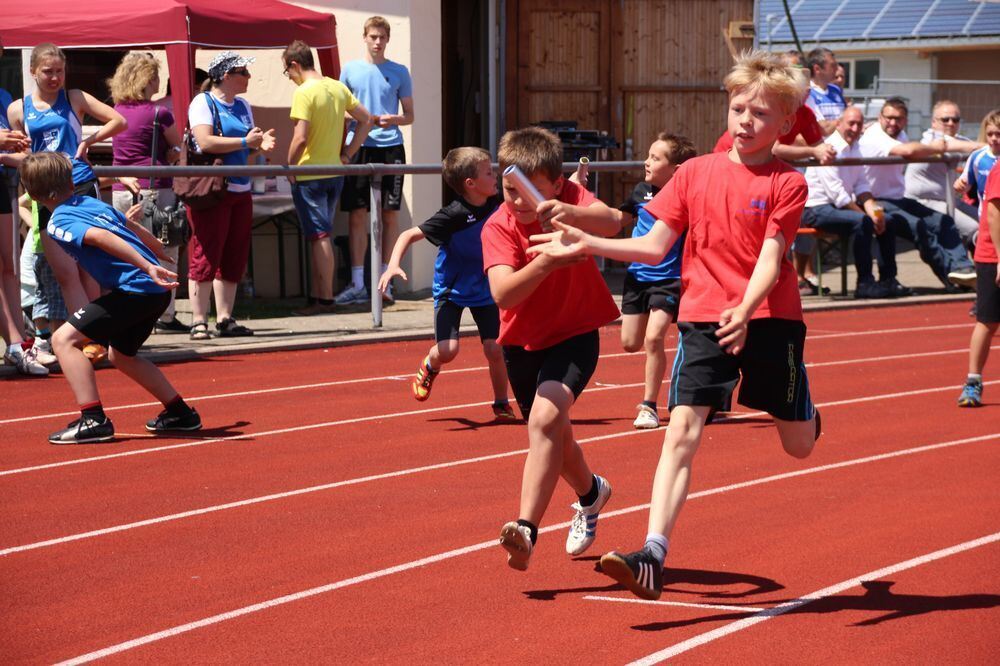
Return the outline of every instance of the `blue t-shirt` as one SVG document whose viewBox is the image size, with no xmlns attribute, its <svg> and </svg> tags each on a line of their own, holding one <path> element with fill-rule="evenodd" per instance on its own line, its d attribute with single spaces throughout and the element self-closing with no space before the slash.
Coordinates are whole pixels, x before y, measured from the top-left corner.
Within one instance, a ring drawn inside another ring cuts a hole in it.
<svg viewBox="0 0 1000 666">
<path fill-rule="evenodd" d="M 684 241 L 683 234 L 659 264 L 651 265 L 635 262 L 631 263 L 627 270 L 638 282 L 657 282 L 669 279 L 679 279 L 681 275 L 681 258 Z M 637 184 L 628 200 L 618 209 L 637 218 L 632 233 L 633 238 L 641 237 L 648 233 L 657 220 L 644 207 L 660 190 L 647 182 Z"/>
<path fill-rule="evenodd" d="M 11 129 L 8 118 L 7 111 L 8 107 L 13 102 L 12 95 L 7 90 L 0 88 L 0 129 L 4 129 L 8 130 Z"/>
<path fill-rule="evenodd" d="M 195 96 L 190 105 L 188 114 L 190 126 L 211 125 L 213 134 L 218 134 L 214 113 L 218 115 L 218 123 L 221 127 L 221 136 L 241 138 L 245 137 L 254 126 L 253 116 L 249 103 L 237 96 L 231 104 L 226 104 L 208 92 Z M 218 155 L 222 158 L 223 165 L 246 166 L 251 150 L 246 148 Z M 234 192 L 245 192 L 251 190 L 251 178 L 247 176 L 228 176 L 228 190 Z"/>
<path fill-rule="evenodd" d="M 94 246 L 84 244 L 85 235 L 94 228 L 104 229 L 116 235 L 139 252 L 144 258 L 154 264 L 159 264 L 152 251 L 127 227 L 124 215 L 109 205 L 92 197 L 74 196 L 55 208 L 46 228 L 47 233 L 105 289 L 115 289 L 131 293 L 148 294 L 164 293 L 166 289 L 156 284 L 146 272 Z"/>
<path fill-rule="evenodd" d="M 998 158 L 991 153 L 989 146 L 983 146 L 970 154 L 963 174 L 970 186 L 970 194 L 980 201 L 979 210 L 982 211 L 982 197 L 986 187 L 986 181 Z"/>
<path fill-rule="evenodd" d="M 818 109 L 824 120 L 836 120 L 840 118 L 847 105 L 844 97 L 841 88 L 833 84 L 828 84 L 825 94 L 813 86 L 810 86 L 809 97 L 814 106 Z"/>
<path fill-rule="evenodd" d="M 342 69 L 341 80 L 368 111 L 372 115 L 395 114 L 399 113 L 399 101 L 403 98 L 412 97 L 412 82 L 409 71 L 405 66 L 392 61 L 376 64 L 361 60 L 347 62 Z M 385 147 L 403 144 L 402 134 L 398 126 L 393 125 L 388 127 L 373 127 L 363 145 L 370 147 Z M 353 134 L 353 123 L 347 141 L 351 141 Z"/>
<path fill-rule="evenodd" d="M 82 140 L 82 126 L 68 99 L 65 89 L 60 89 L 56 103 L 43 112 L 35 108 L 31 95 L 23 97 L 23 114 L 25 130 L 31 140 L 31 152 L 56 152 L 64 154 L 71 160 L 73 167 L 72 175 L 74 184 L 78 185 L 97 178 L 89 163 L 74 156 Z"/>
<path fill-rule="evenodd" d="M 470 307 L 494 304 L 484 268 L 481 234 L 485 223 L 501 203 L 500 197 L 496 196 L 489 199 L 483 206 L 475 207 L 460 198 L 443 208 L 419 227 L 429 242 L 439 248 L 436 258 L 432 291 L 436 305 L 443 301 L 449 301 L 459 306 Z"/>
</svg>

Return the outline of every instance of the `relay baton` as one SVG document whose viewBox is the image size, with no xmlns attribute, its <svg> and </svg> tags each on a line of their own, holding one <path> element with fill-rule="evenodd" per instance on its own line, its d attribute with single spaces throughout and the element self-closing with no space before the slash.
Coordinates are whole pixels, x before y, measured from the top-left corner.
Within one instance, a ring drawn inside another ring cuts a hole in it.
<svg viewBox="0 0 1000 666">
<path fill-rule="evenodd" d="M 538 205 L 545 200 L 537 189 L 516 165 L 511 165 L 504 170 L 503 176 L 509 179 L 522 199 L 530 205 L 533 209 L 537 209 Z M 543 225 L 545 231 L 551 231 L 550 225 Z"/>
<path fill-rule="evenodd" d="M 578 181 L 582 186 L 586 187 L 589 173 L 589 158 L 584 156 L 579 159 L 578 166 L 576 172 Z"/>
</svg>

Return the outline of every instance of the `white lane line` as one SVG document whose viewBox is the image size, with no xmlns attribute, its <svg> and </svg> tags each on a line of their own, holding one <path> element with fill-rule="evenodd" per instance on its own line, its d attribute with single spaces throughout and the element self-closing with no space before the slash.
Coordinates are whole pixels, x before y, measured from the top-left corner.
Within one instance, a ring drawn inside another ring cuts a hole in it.
<svg viewBox="0 0 1000 666">
<path fill-rule="evenodd" d="M 184 398 L 188 402 L 214 400 L 286 392 L 383 381 L 397 381 L 411 379 L 410 375 L 386 375 L 270 388 L 190 397 Z M 973 324 L 952 324 L 954 325 L 930 326 L 837 333 L 809 336 L 808 341 L 863 335 L 886 335 L 896 333 L 965 328 L 971 327 Z M 0 419 L 0 425 L 49 418 L 78 416 L 77 410 L 23 417 Z M 105 407 L 105 411 L 116 411 L 147 407 L 158 407 L 160 402 L 146 402 Z M 471 367 L 445 370 L 442 374 L 477 372 L 489 370 L 487 366 Z M 641 352 L 629 353 L 601 354 L 600 359 L 627 357 L 641 358 Z M 672 347 L 664 350 L 669 352 L 677 350 Z"/>
<path fill-rule="evenodd" d="M 749 617 L 738 620 L 632 662 L 630 666 L 648 666 L 659 663 L 677 655 L 756 625 L 773 618 L 795 610 L 815 601 L 829 597 L 858 586 L 863 582 L 882 578 L 938 560 L 1000 541 L 1000 532 L 926 554 L 855 577 L 796 599 L 762 611 Z"/>
<path fill-rule="evenodd" d="M 245 440 L 254 440 L 266 436 L 285 434 L 298 431 L 352 424 L 367 421 L 380 420 L 440 412 L 456 409 L 489 405 L 491 402 L 479 402 L 389 413 L 287 428 L 270 430 L 218 438 L 203 438 L 175 444 L 57 462 L 0 471 L 0 477 L 67 466 L 180 449 L 222 442 Z M 806 364 L 807 368 L 823 367 L 827 365 L 842 365 L 846 363 L 863 363 L 916 358 L 939 355 L 944 352 L 927 352 L 909 355 L 885 356 L 861 358 L 848 361 L 835 361 L 810 364 Z M 639 383 L 597 386 L 588 390 L 587 394 L 601 391 L 640 387 L 645 384 Z M 883 397 L 895 397 L 899 395 L 914 395 L 924 392 L 932 392 L 949 389 L 958 391 L 958 386 L 931 389 L 903 394 L 888 394 Z M 968 350 L 958 349 L 946 353 L 964 353 Z M 841 402 L 831 404 L 848 404 L 853 401 Z M 996 382 L 983 382 L 987 385 Z M 668 379 L 663 384 L 670 384 Z"/>
<path fill-rule="evenodd" d="M 337 590 L 401 573 L 497 546 L 496 538 L 486 541 L 422 558 L 405 563 L 264 601 L 143 636 L 61 662 L 63 664 L 82 664 L 208 626 Z M 782 480 L 934 450 L 986 441 L 1000 438 L 1000 433 L 934 444 L 795 471 L 742 482 L 690 494 L 688 500 L 714 495 Z M 602 513 L 602 520 L 649 509 L 649 503 Z M 571 525 L 568 521 L 539 529 L 539 533 L 548 533 L 565 529 Z"/>
<path fill-rule="evenodd" d="M 685 607 L 712 610 L 723 610 L 740 612 L 744 612 L 748 614 L 765 611 L 765 608 L 745 606 L 734 606 L 706 603 L 693 603 L 669 601 L 651 600 L 642 599 L 594 595 L 583 596 L 583 600 L 605 601 L 638 604 Z"/>
</svg>

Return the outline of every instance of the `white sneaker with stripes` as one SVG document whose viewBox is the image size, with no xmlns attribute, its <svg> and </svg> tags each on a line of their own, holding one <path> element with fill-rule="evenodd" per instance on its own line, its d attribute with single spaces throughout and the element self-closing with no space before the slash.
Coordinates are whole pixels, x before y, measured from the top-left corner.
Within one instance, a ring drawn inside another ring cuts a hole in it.
<svg viewBox="0 0 1000 666">
<path fill-rule="evenodd" d="M 566 553 L 574 556 L 582 554 L 590 547 L 596 536 L 596 529 L 600 511 L 610 498 L 612 491 L 610 484 L 602 477 L 596 476 L 598 487 L 598 497 L 592 505 L 583 508 L 579 503 L 572 504 L 571 508 L 576 512 L 571 522 L 566 543 Z"/>
</svg>

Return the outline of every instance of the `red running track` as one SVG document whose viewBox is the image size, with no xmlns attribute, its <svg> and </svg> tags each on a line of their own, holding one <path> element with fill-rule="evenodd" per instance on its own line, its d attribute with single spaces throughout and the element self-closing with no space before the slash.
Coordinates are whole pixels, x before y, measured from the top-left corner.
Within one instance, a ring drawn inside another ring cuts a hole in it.
<svg viewBox="0 0 1000 666">
<path fill-rule="evenodd" d="M 987 383 L 985 408 L 960 411 L 954 404 L 965 369 L 971 324 L 960 304 L 810 314 L 806 357 L 814 399 L 823 409 L 825 433 L 811 459 L 799 462 L 783 454 L 767 418 L 744 411 L 709 429 L 695 465 L 691 497 L 674 535 L 662 604 L 640 603 L 593 569 L 599 553 L 642 543 L 650 481 L 664 433 L 631 430 L 642 374 L 642 356 L 621 354 L 615 326 L 603 332 L 603 357 L 591 386 L 574 409 L 575 429 L 593 467 L 615 486 L 592 551 L 575 559 L 562 552 L 571 493 L 558 489 L 528 573 L 510 571 L 495 540 L 500 525 L 515 516 L 526 438 L 523 425 L 490 422 L 488 380 L 477 342 L 465 338 L 459 360 L 438 379 L 431 401 L 416 404 L 409 395 L 408 378 L 428 343 L 408 343 L 223 358 L 166 366 L 166 372 L 202 412 L 208 429 L 189 439 L 144 436 L 142 422 L 158 409 L 113 369 L 98 372 L 104 400 L 122 438 L 108 445 L 54 448 L 44 437 L 69 419 L 69 391 L 61 379 L 5 382 L 5 389 L 29 389 L 45 401 L 6 400 L 0 442 L 0 616 L 4 617 L 0 645 L 5 664 L 107 658 L 128 661 L 218 663 L 348 661 L 464 663 L 524 660 L 620 663 L 668 658 L 705 664 L 735 657 L 756 662 L 987 662 L 999 652 L 1000 511 L 1000 382 Z"/>
</svg>

